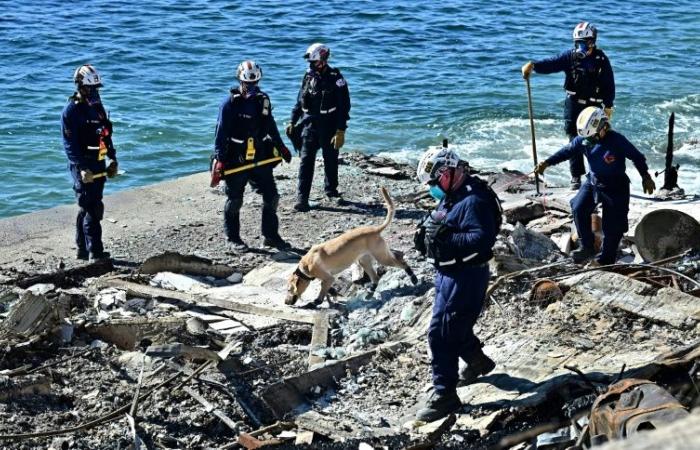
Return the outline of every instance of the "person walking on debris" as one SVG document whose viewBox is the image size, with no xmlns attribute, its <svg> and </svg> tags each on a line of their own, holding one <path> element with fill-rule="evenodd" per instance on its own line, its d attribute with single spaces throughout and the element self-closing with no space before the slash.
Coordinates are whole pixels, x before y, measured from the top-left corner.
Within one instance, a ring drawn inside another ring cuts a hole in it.
<svg viewBox="0 0 700 450">
<path fill-rule="evenodd" d="M 69 168 L 73 181 L 73 187 L 79 208 L 76 223 L 76 234 L 77 258 L 83 260 L 96 260 L 109 258 L 110 254 L 103 248 L 101 221 L 104 215 L 103 194 L 106 177 L 112 178 L 117 174 L 118 166 L 115 149 L 112 140 L 112 124 L 101 101 L 99 89 L 103 86 L 101 76 L 92 65 L 86 64 L 77 68 L 73 77 L 77 90 L 70 98 L 62 113 L 61 124 L 64 148 L 69 162 Z M 108 157 L 111 161 L 108 167 L 105 160 Z"/>
<path fill-rule="evenodd" d="M 592 265 L 603 265 L 612 264 L 616 261 L 618 245 L 623 235 L 628 229 L 628 215 L 630 195 L 630 180 L 625 172 L 625 159 L 631 159 L 642 178 L 643 191 L 651 195 L 655 189 L 655 184 L 649 173 L 644 155 L 621 134 L 610 128 L 609 118 L 601 108 L 591 106 L 583 110 L 577 120 L 578 136 L 554 154 L 536 166 L 535 171 L 541 175 L 549 167 L 576 156 L 586 155 L 590 169 L 585 181 L 578 193 L 571 201 L 572 213 L 581 244 L 580 248 L 571 252 L 574 262 L 581 263 L 597 256 Z M 592 229 L 591 215 L 598 204 L 602 204 L 603 213 L 602 222 L 603 239 L 601 253 L 596 256 L 594 247 L 594 236 Z"/>
<path fill-rule="evenodd" d="M 565 72 L 564 89 L 567 95 L 564 104 L 564 129 L 570 141 L 576 137 L 576 120 L 582 110 L 588 106 L 596 106 L 604 108 L 609 120 L 612 118 L 612 110 L 615 97 L 615 88 L 614 75 L 609 59 L 603 51 L 596 47 L 597 29 L 587 21 L 577 24 L 573 31 L 574 48 L 566 51 L 554 57 L 534 62 L 530 61 L 523 65 L 522 72 L 524 79 L 529 78 L 532 72 L 547 74 L 559 72 Z M 575 156 L 569 162 L 571 178 L 571 188 L 575 190 L 579 189 L 581 185 L 581 177 L 586 172 L 582 156 Z"/>
<path fill-rule="evenodd" d="M 439 202 L 438 207 L 422 223 L 415 236 L 416 248 L 433 263 L 437 271 L 435 281 L 436 295 L 428 335 L 428 341 L 432 356 L 431 362 L 433 386 L 416 416 L 419 420 L 434 421 L 460 408 L 461 404 L 456 389 L 459 381 L 465 384 L 473 383 L 478 377 L 494 370 L 495 364 L 482 350 L 482 344 L 472 331 L 482 308 L 489 278 L 488 262 L 493 256 L 492 250 L 502 222 L 502 213 L 498 197 L 485 182 L 468 174 L 468 165 L 460 160 L 456 153 L 446 148 L 430 150 L 423 155 L 418 166 L 418 181 L 430 185 L 430 192 Z M 458 371 L 458 358 L 463 359 L 467 366 Z"/>
<path fill-rule="evenodd" d="M 292 160 L 292 155 L 281 139 L 273 114 L 269 96 L 260 90 L 258 84 L 263 75 L 259 65 L 253 61 L 247 60 L 240 63 L 237 69 L 237 75 L 240 85 L 230 90 L 230 95 L 225 99 L 220 108 L 215 137 L 215 154 L 212 163 L 212 185 L 218 184 L 220 178 L 225 179 L 227 200 L 224 209 L 224 228 L 229 244 L 234 251 L 246 251 L 248 247 L 240 237 L 240 213 L 246 184 L 250 183 L 254 190 L 262 195 L 263 200 L 262 215 L 262 234 L 264 238 L 263 245 L 283 249 L 290 248 L 289 244 L 280 237 L 277 212 L 279 197 L 273 173 L 273 167 L 283 159 L 288 163 Z"/>
<path fill-rule="evenodd" d="M 309 67 L 303 78 L 296 103 L 292 110 L 291 122 L 285 130 L 296 150 L 300 152 L 301 161 L 299 169 L 297 201 L 293 209 L 304 213 L 310 209 L 308 201 L 312 184 L 316 156 L 318 149 L 322 149 L 325 176 L 324 189 L 327 197 L 341 200 L 341 195 L 338 191 L 338 162 L 339 150 L 344 144 L 350 108 L 350 98 L 347 83 L 338 69 L 329 66 L 330 49 L 324 44 L 314 43 L 307 50 L 304 56 L 309 62 Z"/>
</svg>

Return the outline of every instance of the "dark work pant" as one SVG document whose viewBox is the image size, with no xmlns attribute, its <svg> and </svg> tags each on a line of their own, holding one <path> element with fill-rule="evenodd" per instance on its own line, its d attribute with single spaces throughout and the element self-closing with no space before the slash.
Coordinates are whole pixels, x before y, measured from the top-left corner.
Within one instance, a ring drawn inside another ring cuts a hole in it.
<svg viewBox="0 0 700 450">
<path fill-rule="evenodd" d="M 303 137 L 302 147 L 300 151 L 300 163 L 298 181 L 298 200 L 303 202 L 308 201 L 313 179 L 317 151 L 321 148 L 324 162 L 324 171 L 325 175 L 324 184 L 324 190 L 326 194 L 331 194 L 336 192 L 338 187 L 338 159 L 339 151 L 334 148 L 330 141 L 336 131 L 334 129 L 331 135 L 320 134 L 312 130 Z"/>
<path fill-rule="evenodd" d="M 104 251 L 102 240 L 102 230 L 100 221 L 103 219 L 104 211 L 104 206 L 102 200 L 105 181 L 104 177 L 97 179 L 90 183 L 83 183 L 78 168 L 74 165 L 70 165 L 70 170 L 73 181 L 73 187 L 79 208 L 79 210 L 76 220 L 76 230 L 75 239 L 76 245 L 79 250 L 85 250 L 94 253 L 100 253 Z"/>
<path fill-rule="evenodd" d="M 480 350 L 481 343 L 472 330 L 482 309 L 489 278 L 489 267 L 474 267 L 464 266 L 437 273 L 435 281 L 436 295 L 428 335 L 428 341 L 432 356 L 431 364 L 433 377 L 433 384 L 437 392 L 446 392 L 455 390 L 458 382 L 458 358 L 469 361 L 473 353 Z"/>
<path fill-rule="evenodd" d="M 577 194 L 570 202 L 574 219 L 578 234 L 584 247 L 594 248 L 594 235 L 592 231 L 591 216 L 597 204 L 602 204 L 602 224 L 603 240 L 601 252 L 597 257 L 598 262 L 602 264 L 613 264 L 616 260 L 619 243 L 623 235 L 628 229 L 628 215 L 630 194 L 629 183 L 622 183 L 618 186 L 602 188 L 593 185 L 587 179 L 582 185 Z"/>
<path fill-rule="evenodd" d="M 565 131 L 570 141 L 577 136 L 576 120 L 581 111 L 586 108 L 587 105 L 579 103 L 572 96 L 567 96 L 564 105 L 564 123 Z M 572 177 L 579 177 L 585 174 L 585 169 L 583 155 L 579 154 L 570 159 L 569 162 L 570 173 Z"/>
<path fill-rule="evenodd" d="M 225 176 L 227 200 L 224 209 L 224 227 L 226 235 L 229 241 L 235 241 L 240 240 L 240 210 L 243 203 L 243 197 L 246 184 L 249 183 L 255 192 L 262 195 L 263 201 L 261 230 L 264 237 L 271 238 L 278 238 L 279 221 L 277 215 L 279 196 L 273 174 L 272 165 L 268 165 Z"/>
</svg>

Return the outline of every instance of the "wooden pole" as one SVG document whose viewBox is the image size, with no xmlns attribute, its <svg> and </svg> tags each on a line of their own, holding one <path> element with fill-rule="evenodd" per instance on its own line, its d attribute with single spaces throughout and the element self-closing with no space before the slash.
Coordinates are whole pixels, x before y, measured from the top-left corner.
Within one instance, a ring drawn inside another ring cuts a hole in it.
<svg viewBox="0 0 700 450">
<path fill-rule="evenodd" d="M 537 167 L 538 163 L 537 153 L 536 146 L 535 131 L 533 113 L 531 91 L 529 77 L 525 78 L 527 88 L 529 120 L 530 124 L 532 147 L 532 151 L 534 166 Z M 538 196 L 540 194 L 539 183 L 539 176 L 536 170 L 534 174 L 535 176 L 536 192 Z"/>
</svg>

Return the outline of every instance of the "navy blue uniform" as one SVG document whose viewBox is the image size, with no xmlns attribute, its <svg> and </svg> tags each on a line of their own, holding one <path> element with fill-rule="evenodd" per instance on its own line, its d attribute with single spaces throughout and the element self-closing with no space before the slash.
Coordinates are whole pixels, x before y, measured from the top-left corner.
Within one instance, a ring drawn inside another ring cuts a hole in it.
<svg viewBox="0 0 700 450">
<path fill-rule="evenodd" d="M 292 126 L 301 128 L 302 145 L 300 151 L 300 164 L 298 184 L 298 200 L 304 203 L 308 200 L 313 178 L 316 156 L 318 149 L 322 149 L 325 176 L 324 187 L 326 194 L 337 195 L 338 179 L 338 152 L 331 143 L 331 139 L 335 134 L 337 130 L 346 130 L 349 118 L 350 104 L 349 91 L 345 80 L 339 70 L 328 66 L 320 73 L 309 68 L 305 74 L 298 94 L 297 101 L 292 110 L 291 120 Z"/>
<path fill-rule="evenodd" d="M 63 111 L 61 124 L 64 148 L 69 161 L 69 168 L 73 181 L 73 188 L 80 208 L 76 220 L 76 245 L 79 251 L 100 254 L 103 250 L 101 221 L 104 213 L 104 206 L 102 200 L 106 174 L 106 157 L 116 161 L 116 153 L 111 139 L 112 127 L 102 104 L 98 102 L 91 105 L 74 95 L 69 100 Z M 99 177 L 90 183 L 83 183 L 80 171 L 89 170 Z"/>
<path fill-rule="evenodd" d="M 435 281 L 436 295 L 428 335 L 432 358 L 433 385 L 437 391 L 450 391 L 456 389 L 458 378 L 458 357 L 468 362 L 473 352 L 480 348 L 481 344 L 478 338 L 474 335 L 473 328 L 482 309 L 489 278 L 488 260 L 493 256 L 492 249 L 496 239 L 497 227 L 493 203 L 485 189 L 477 184 L 471 184 L 469 177 L 462 187 L 442 200 L 434 214 L 445 224 L 447 229 L 441 236 L 438 244 L 448 249 L 443 254 L 453 253 L 449 261 L 435 262 L 437 270 Z"/>
<path fill-rule="evenodd" d="M 594 145 L 589 145 L 584 138 L 578 136 L 545 161 L 549 165 L 554 165 L 578 155 L 585 155 L 590 167 L 590 171 L 577 195 L 571 201 L 571 205 L 575 224 L 583 246 L 587 248 L 594 248 L 594 236 L 592 231 L 591 216 L 597 204 L 602 204 L 603 211 L 602 228 L 604 236 L 601 254 L 597 258 L 601 264 L 611 264 L 615 262 L 619 243 L 623 235 L 628 229 L 628 216 L 630 194 L 629 179 L 625 172 L 626 168 L 625 160 L 630 159 L 642 176 L 647 174 L 648 169 L 644 155 L 621 134 L 609 129 L 601 140 Z"/>
<path fill-rule="evenodd" d="M 225 170 L 232 169 L 279 156 L 279 149 L 284 146 L 272 114 L 272 108 L 268 95 L 260 91 L 248 97 L 242 95 L 238 88 L 234 88 L 222 104 L 220 108 L 215 138 L 215 158 L 224 164 Z M 242 204 L 245 187 L 248 182 L 263 197 L 262 228 L 262 235 L 273 240 L 279 238 L 277 210 L 279 201 L 279 196 L 273 174 L 273 168 L 274 164 L 268 164 L 234 173 L 225 176 L 227 199 L 224 210 L 224 228 L 229 241 L 240 241 L 240 220 L 239 215 Z"/>
<path fill-rule="evenodd" d="M 576 120 L 581 111 L 588 106 L 593 106 L 609 108 L 613 107 L 615 96 L 615 85 L 613 71 L 609 60 L 602 50 L 595 48 L 591 54 L 581 59 L 576 57 L 573 50 L 567 50 L 555 57 L 534 62 L 534 71 L 541 74 L 564 72 L 565 76 L 564 88 L 567 94 L 564 105 L 564 121 L 565 131 L 570 140 L 577 136 Z M 571 159 L 569 163 L 572 176 L 582 176 L 585 172 L 582 156 L 578 156 Z"/>
</svg>

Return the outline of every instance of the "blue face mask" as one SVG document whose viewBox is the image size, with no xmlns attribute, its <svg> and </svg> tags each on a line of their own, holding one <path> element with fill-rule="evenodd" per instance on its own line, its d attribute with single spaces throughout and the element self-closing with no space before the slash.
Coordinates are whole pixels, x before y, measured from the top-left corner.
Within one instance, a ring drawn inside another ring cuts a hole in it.
<svg viewBox="0 0 700 450">
<path fill-rule="evenodd" d="M 589 51 L 593 44 L 583 40 L 578 40 L 580 41 L 575 41 L 574 50 L 575 55 L 578 59 L 582 59 L 586 57 Z"/>
<path fill-rule="evenodd" d="M 437 200 L 442 200 L 445 196 L 445 192 L 441 189 L 439 185 L 432 185 L 429 190 L 430 195 Z"/>
</svg>

